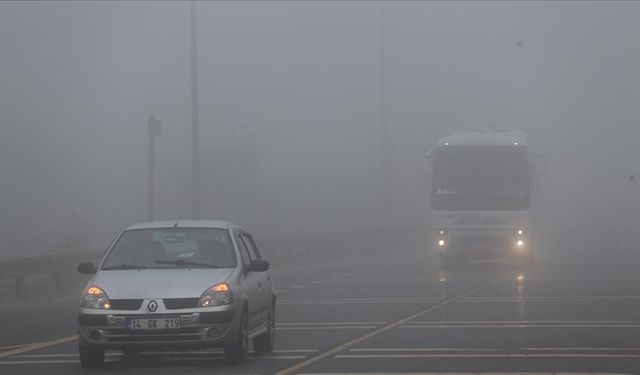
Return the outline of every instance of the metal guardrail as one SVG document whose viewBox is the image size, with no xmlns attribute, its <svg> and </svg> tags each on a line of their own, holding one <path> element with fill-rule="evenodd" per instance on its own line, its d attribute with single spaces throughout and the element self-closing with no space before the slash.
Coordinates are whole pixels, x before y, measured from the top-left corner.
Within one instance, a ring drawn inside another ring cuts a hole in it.
<svg viewBox="0 0 640 375">
<path fill-rule="evenodd" d="M 257 240 L 258 244 L 264 257 L 279 267 L 329 260 L 345 259 L 400 249 L 420 242 L 417 238 L 428 232 L 423 229 L 409 228 L 397 229 L 361 231 L 293 236 Z M 15 295 L 24 295 L 26 290 L 25 279 L 31 276 L 42 274 L 52 274 L 56 276 L 76 273 L 76 267 L 80 262 L 91 261 L 98 262 L 103 254 L 104 250 L 70 252 L 4 261 L 0 261 L 0 280 L 15 279 Z M 57 281 L 62 277 L 56 277 Z"/>
<path fill-rule="evenodd" d="M 23 295 L 25 291 L 25 277 L 41 274 L 54 273 L 75 272 L 78 263 L 84 261 L 98 260 L 102 255 L 105 250 L 97 250 L 95 251 L 84 251 L 70 252 L 10 260 L 0 262 L 0 280 L 15 279 L 15 295 Z"/>
</svg>

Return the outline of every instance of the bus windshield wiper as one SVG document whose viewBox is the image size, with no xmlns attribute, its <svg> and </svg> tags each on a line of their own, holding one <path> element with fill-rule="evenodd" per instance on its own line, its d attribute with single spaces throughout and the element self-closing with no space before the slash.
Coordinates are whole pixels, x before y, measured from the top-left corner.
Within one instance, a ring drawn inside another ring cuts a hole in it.
<svg viewBox="0 0 640 375">
<path fill-rule="evenodd" d="M 193 266 L 211 268 L 219 268 L 219 266 L 212 264 L 198 262 L 188 261 L 179 259 L 177 260 L 168 261 L 164 260 L 158 260 L 154 263 L 159 264 L 166 264 L 175 265 L 181 267 L 188 267 Z"/>
<path fill-rule="evenodd" d="M 129 264 L 120 264 L 122 265 L 114 266 L 110 266 L 102 267 L 102 270 L 120 270 L 139 269 L 145 269 L 149 267 L 139 265 Z"/>
</svg>

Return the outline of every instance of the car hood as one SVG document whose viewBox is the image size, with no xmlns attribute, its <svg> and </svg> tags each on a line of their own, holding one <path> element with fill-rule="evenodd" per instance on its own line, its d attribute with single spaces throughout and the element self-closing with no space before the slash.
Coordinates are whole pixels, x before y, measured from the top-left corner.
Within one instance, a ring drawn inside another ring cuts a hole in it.
<svg viewBox="0 0 640 375">
<path fill-rule="evenodd" d="M 180 269 L 152 269 L 130 270 L 117 270 L 99 271 L 93 280 L 93 284 L 103 289 L 111 299 L 134 299 L 157 298 L 199 298 L 206 289 L 218 283 L 226 281 L 234 269 L 194 269 L 182 268 Z"/>
</svg>

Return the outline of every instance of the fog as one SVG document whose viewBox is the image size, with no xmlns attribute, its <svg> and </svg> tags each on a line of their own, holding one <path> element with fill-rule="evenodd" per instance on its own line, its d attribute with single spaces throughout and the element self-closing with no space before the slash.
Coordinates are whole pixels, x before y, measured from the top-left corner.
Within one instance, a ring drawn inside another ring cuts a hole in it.
<svg viewBox="0 0 640 375">
<path fill-rule="evenodd" d="M 428 225 L 428 182 L 423 155 L 438 139 L 458 130 L 486 127 L 526 131 L 531 149 L 544 156 L 544 175 L 537 175 L 534 205 L 546 252 L 593 248 L 628 249 L 640 239 L 636 226 L 640 218 L 640 184 L 628 176 L 639 173 L 640 105 L 640 3 L 626 3 L 246 2 L 197 2 L 198 60 L 202 217 L 234 221 L 261 237 L 377 229 L 384 227 L 424 227 Z M 156 140 L 156 219 L 191 218 L 191 128 L 189 2 L 0 2 L 0 255 L 0 259 L 76 250 L 104 248 L 121 228 L 146 220 L 147 176 L 147 116 L 153 113 L 162 123 L 162 133 Z"/>
</svg>

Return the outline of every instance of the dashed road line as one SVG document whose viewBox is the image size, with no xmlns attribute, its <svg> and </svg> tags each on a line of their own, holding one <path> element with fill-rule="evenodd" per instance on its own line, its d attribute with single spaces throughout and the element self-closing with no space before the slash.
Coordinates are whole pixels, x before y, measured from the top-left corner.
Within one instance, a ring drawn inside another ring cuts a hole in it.
<svg viewBox="0 0 640 375">
<path fill-rule="evenodd" d="M 390 348 L 353 348 L 348 351 L 351 353 L 392 353 L 405 352 L 410 353 L 415 352 L 419 353 L 424 352 L 455 352 L 471 354 L 481 352 L 489 352 L 507 354 L 528 354 L 525 352 L 543 352 L 541 351 L 555 352 L 618 352 L 622 353 L 627 352 L 640 352 L 640 348 L 622 347 L 617 348 L 605 347 L 592 347 L 588 348 L 582 347 L 578 348 L 564 347 L 536 347 L 514 348 L 511 350 L 503 348 L 479 348 L 467 347 L 449 348 L 427 347 L 392 347 Z M 529 353 L 528 355 L 537 355 Z"/>
<path fill-rule="evenodd" d="M 332 358 L 339 359 L 397 359 L 402 358 L 406 359 L 415 358 L 640 358 L 640 354 L 611 354 L 589 353 L 563 353 L 555 354 L 551 353 L 547 354 L 527 353 L 454 353 L 449 354 L 439 353 L 434 354 L 422 353 L 414 353 L 412 354 L 352 354 L 336 355 Z"/>
<path fill-rule="evenodd" d="M 539 321 L 531 320 L 504 320 L 500 321 L 413 321 L 408 324 L 424 325 L 431 324 L 441 325 L 442 324 L 484 324 L 488 325 L 495 324 L 633 324 L 636 322 L 626 320 L 622 321 L 618 320 L 614 320 L 610 321 L 606 320 L 537 320 Z"/>
<path fill-rule="evenodd" d="M 467 297 L 484 289 L 493 284 L 503 280 L 515 274 L 518 271 L 513 271 L 502 275 L 479 286 L 458 295 L 435 304 L 399 320 L 374 330 L 361 336 L 355 338 L 296 364 L 278 372 L 277 375 L 288 375 L 293 374 L 310 365 L 326 358 L 331 357 L 364 341 L 400 326 L 423 315 L 451 304 L 459 300 Z"/>
<path fill-rule="evenodd" d="M 378 328 L 378 326 L 367 326 L 362 325 L 358 326 L 326 326 L 322 327 L 318 326 L 302 327 L 282 327 L 277 329 L 286 331 L 290 330 L 343 330 L 348 329 L 352 330 L 363 329 L 371 329 Z"/>
<path fill-rule="evenodd" d="M 42 356 L 40 360 L 38 357 L 14 357 L 21 360 L 0 360 L 0 366 L 5 365 L 34 365 L 67 364 L 79 364 L 80 362 L 77 355 L 59 355 L 46 357 Z M 196 361 L 201 362 L 222 361 L 226 361 L 225 357 L 221 355 L 219 356 L 203 356 L 199 357 L 189 356 L 178 356 L 174 357 L 158 356 L 148 358 L 154 361 L 165 362 L 179 362 L 187 360 L 191 362 Z M 307 356 L 301 355 L 267 355 L 253 356 L 248 357 L 249 360 L 298 360 L 307 358 Z M 117 362 L 121 360 L 121 355 L 117 355 L 118 358 L 113 358 L 117 356 L 108 356 L 104 362 Z M 49 358 L 67 358 L 65 359 L 47 359 Z"/>
<path fill-rule="evenodd" d="M 632 375 L 630 374 L 617 373 L 609 372 L 339 372 L 319 372 L 315 373 L 302 373 L 299 375 Z"/>
<path fill-rule="evenodd" d="M 510 297 L 471 297 L 458 302 L 474 303 L 477 302 L 489 302 L 493 303 L 500 302 L 576 302 L 586 302 L 620 300 L 639 300 L 640 296 L 634 295 L 622 295 L 618 296 L 544 296 Z"/>
<path fill-rule="evenodd" d="M 405 352 L 500 352 L 504 350 L 499 349 L 477 348 L 420 348 L 412 347 L 410 348 L 353 348 L 348 351 L 351 352 Z"/>
<path fill-rule="evenodd" d="M 640 325 L 634 324 L 499 324 L 442 324 L 438 325 L 405 325 L 397 327 L 400 329 L 453 329 L 466 328 L 464 329 L 473 328 L 489 328 L 493 329 L 500 328 L 610 328 L 608 329 L 617 328 L 640 328 Z"/>
<path fill-rule="evenodd" d="M 277 327 L 284 326 L 330 326 L 337 325 L 335 326 L 364 325 L 379 325 L 386 324 L 386 322 L 360 322 L 356 321 L 354 322 L 306 322 L 284 323 L 280 323 L 276 324 Z"/>
<path fill-rule="evenodd" d="M 444 301 L 440 298 L 388 298 L 382 299 L 378 298 L 362 299 L 355 298 L 357 299 L 300 299 L 284 300 L 278 301 L 278 305 L 306 305 L 329 304 L 383 304 L 406 303 L 427 303 Z"/>
</svg>

